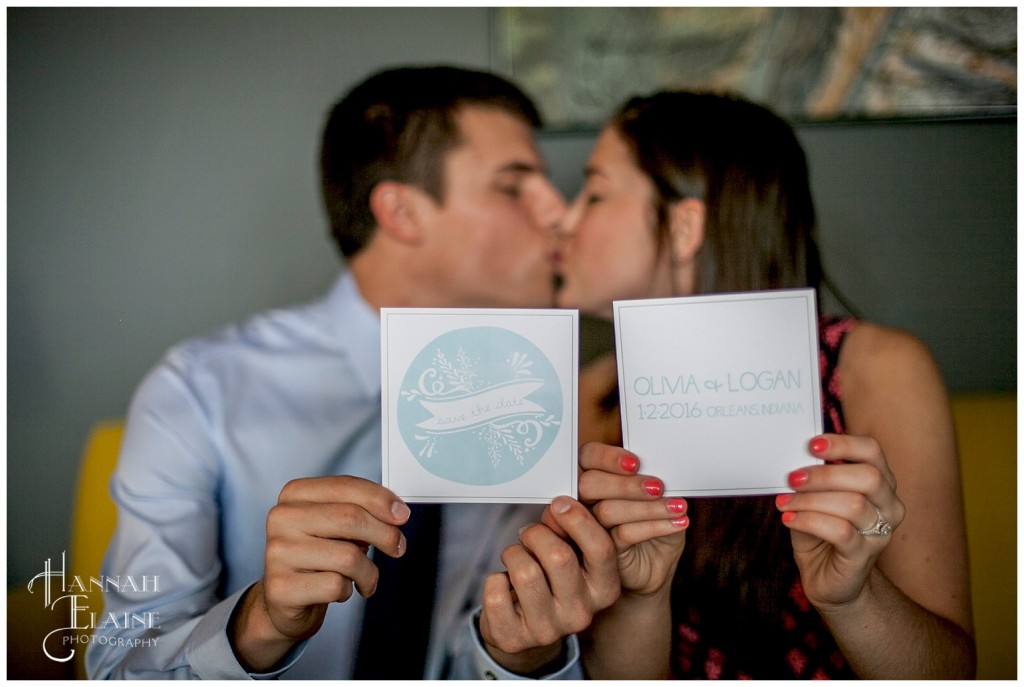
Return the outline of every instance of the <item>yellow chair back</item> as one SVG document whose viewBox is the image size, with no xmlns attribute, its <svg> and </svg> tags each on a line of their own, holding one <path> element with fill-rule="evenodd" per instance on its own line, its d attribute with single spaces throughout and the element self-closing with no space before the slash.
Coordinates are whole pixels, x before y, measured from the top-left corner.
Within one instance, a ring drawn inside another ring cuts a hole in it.
<svg viewBox="0 0 1024 687">
<path fill-rule="evenodd" d="M 1017 401 L 1015 392 L 953 395 L 951 402 L 959 450 L 971 571 L 971 583 L 978 661 L 977 679 L 985 680 L 1017 679 L 1017 631 L 1017 493 Z"/>
<path fill-rule="evenodd" d="M 110 420 L 96 424 L 90 434 L 82 458 L 74 499 L 71 534 L 69 570 L 86 581 L 91 577 L 99 577 L 103 559 L 116 525 L 116 509 L 109 493 L 109 481 L 117 460 L 124 429 L 122 420 Z M 103 604 L 102 593 L 98 591 L 88 592 L 88 608 L 99 616 Z M 78 677 L 85 678 L 84 657 L 84 648 L 75 652 L 75 670 Z"/>
</svg>

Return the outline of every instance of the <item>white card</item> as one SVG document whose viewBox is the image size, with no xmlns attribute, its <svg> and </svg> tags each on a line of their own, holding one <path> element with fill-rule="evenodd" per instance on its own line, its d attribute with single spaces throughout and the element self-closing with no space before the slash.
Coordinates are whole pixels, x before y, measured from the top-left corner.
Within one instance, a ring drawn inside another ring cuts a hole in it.
<svg viewBox="0 0 1024 687">
<path fill-rule="evenodd" d="M 381 310 L 383 484 L 408 502 L 546 503 L 559 494 L 577 496 L 577 424 L 578 313 L 574 310 L 476 309 L 411 309 L 385 308 Z"/>
<path fill-rule="evenodd" d="M 814 290 L 808 288 L 732 294 L 614 302 L 614 311 L 624 446 L 641 458 L 641 472 L 662 478 L 669 495 L 702 496 L 771 494 L 788 491 L 787 474 L 800 467 L 822 462 L 809 453 L 808 441 L 822 430 L 817 320 Z"/>
</svg>

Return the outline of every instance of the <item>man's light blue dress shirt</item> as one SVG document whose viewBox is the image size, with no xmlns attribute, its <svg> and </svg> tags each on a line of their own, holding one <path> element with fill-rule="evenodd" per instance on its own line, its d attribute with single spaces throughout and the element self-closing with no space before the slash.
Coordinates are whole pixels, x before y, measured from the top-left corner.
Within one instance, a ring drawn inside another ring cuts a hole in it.
<svg viewBox="0 0 1024 687">
<path fill-rule="evenodd" d="M 115 591 L 105 594 L 102 619 L 121 619 L 96 629 L 88 647 L 87 662 L 90 678 L 230 678 L 269 677 L 303 679 L 350 679 L 365 601 L 356 594 L 348 602 L 331 604 L 321 631 L 289 653 L 282 669 L 270 674 L 248 675 L 233 655 L 225 630 L 242 594 L 263 575 L 266 517 L 286 482 L 296 478 L 345 474 L 381 481 L 380 325 L 378 313 L 363 301 L 351 273 L 344 273 L 324 299 L 299 307 L 268 312 L 209 336 L 174 346 L 141 383 L 132 401 L 118 465 L 110 483 L 118 511 L 117 528 L 104 562 L 103 575 L 155 579 L 159 590 Z M 512 677 L 490 661 L 471 622 L 486 574 L 504 569 L 499 557 L 504 547 L 515 542 L 521 525 L 539 519 L 540 507 L 524 505 L 460 504 L 445 506 L 440 567 L 426 678 Z M 581 678 L 577 641 L 571 637 L 568 664 L 549 678 Z"/>
</svg>

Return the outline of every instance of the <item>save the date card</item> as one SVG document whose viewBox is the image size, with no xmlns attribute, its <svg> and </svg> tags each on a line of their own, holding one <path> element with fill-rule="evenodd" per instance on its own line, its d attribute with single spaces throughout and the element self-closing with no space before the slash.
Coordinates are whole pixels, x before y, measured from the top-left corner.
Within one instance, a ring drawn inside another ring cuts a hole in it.
<svg viewBox="0 0 1024 687">
<path fill-rule="evenodd" d="M 547 503 L 560 493 L 576 497 L 577 467 L 576 399 L 578 352 L 578 313 L 574 310 L 473 309 L 414 309 L 386 308 L 381 310 L 383 484 L 409 502 L 441 502 Z"/>
<path fill-rule="evenodd" d="M 772 291 L 615 302 L 614 311 L 624 446 L 641 458 L 641 472 L 662 478 L 668 495 L 713 496 L 768 494 L 790 491 L 786 475 L 799 467 L 820 463 L 808 450 L 808 441 L 822 430 L 816 303 L 813 289 L 788 289 Z"/>
</svg>

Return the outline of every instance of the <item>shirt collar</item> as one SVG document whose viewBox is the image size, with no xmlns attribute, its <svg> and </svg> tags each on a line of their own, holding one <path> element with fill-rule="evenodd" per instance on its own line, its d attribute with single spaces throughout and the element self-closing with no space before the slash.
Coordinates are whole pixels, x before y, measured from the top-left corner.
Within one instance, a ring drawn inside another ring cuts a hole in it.
<svg viewBox="0 0 1024 687">
<path fill-rule="evenodd" d="M 346 270 L 336 281 L 326 298 L 327 311 L 337 334 L 337 340 L 347 352 L 351 360 L 353 373 L 363 388 L 370 394 L 378 394 L 381 389 L 381 367 L 380 322 L 379 311 L 371 306 L 363 299 L 356 281 L 350 270 Z"/>
</svg>

